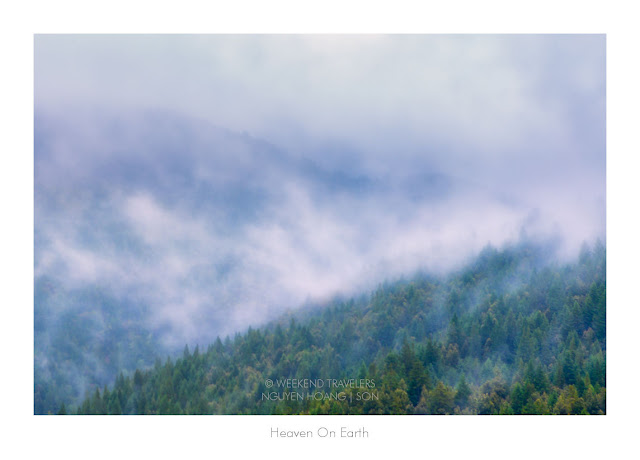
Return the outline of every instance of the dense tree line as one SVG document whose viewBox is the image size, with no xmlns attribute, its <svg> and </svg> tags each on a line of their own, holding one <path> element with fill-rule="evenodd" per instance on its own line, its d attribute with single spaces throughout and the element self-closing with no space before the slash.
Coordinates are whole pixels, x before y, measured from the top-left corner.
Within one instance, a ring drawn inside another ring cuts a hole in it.
<svg viewBox="0 0 640 460">
<path fill-rule="evenodd" d="M 381 285 L 371 296 L 334 302 L 324 308 L 291 315 L 267 326 L 213 342 L 206 350 L 184 348 L 183 355 L 119 377 L 112 386 L 93 390 L 77 408 L 60 407 L 60 413 L 97 414 L 567 414 L 605 414 L 606 408 L 606 250 L 598 241 L 593 248 L 584 247 L 577 262 L 567 265 L 545 263 L 542 251 L 526 244 L 498 251 L 487 247 L 471 265 L 445 277 L 419 275 L 412 279 Z M 340 388 L 343 398 L 290 398 L 295 389 L 272 388 L 267 384 L 288 379 L 355 379 L 376 385 L 366 390 L 375 397 L 360 400 L 357 395 L 363 388 Z M 265 400 L 264 395 L 275 392 L 279 398 Z"/>
</svg>

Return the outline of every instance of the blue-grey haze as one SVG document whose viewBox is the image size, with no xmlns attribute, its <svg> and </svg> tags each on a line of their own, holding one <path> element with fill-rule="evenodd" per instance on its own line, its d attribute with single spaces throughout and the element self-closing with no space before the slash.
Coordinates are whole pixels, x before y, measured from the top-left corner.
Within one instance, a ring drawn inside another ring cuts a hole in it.
<svg viewBox="0 0 640 460">
<path fill-rule="evenodd" d="M 442 272 L 457 267 L 488 244 L 498 246 L 524 238 L 554 242 L 558 258 L 574 257 L 583 243 L 605 238 L 605 37 L 597 35 L 491 36 L 78 36 L 38 35 L 35 40 L 35 278 L 53 280 L 62 292 L 97 286 L 123 305 L 144 305 L 144 324 L 169 347 L 206 342 L 263 322 L 303 303 L 367 291 L 383 280 L 408 275 L 420 269 Z M 71 308 L 67 303 L 49 300 L 49 308 Z"/>
</svg>

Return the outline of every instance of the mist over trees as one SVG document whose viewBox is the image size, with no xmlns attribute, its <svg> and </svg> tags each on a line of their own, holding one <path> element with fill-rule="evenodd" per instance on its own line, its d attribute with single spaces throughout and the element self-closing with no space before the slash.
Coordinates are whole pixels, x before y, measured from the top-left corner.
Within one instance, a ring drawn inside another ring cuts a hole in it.
<svg viewBox="0 0 640 460">
<path fill-rule="evenodd" d="M 564 263 L 578 257 L 573 229 L 565 227 L 548 232 L 545 218 L 535 208 L 480 185 L 431 171 L 407 176 L 373 177 L 358 171 L 326 170 L 307 158 L 293 156 L 265 142 L 170 114 L 155 113 L 119 121 L 108 115 L 92 120 L 93 136 L 77 138 L 76 127 L 43 115 L 36 120 L 36 165 L 34 343 L 34 412 L 56 413 L 63 404 L 74 408 L 88 390 L 110 385 L 118 375 L 150 368 L 159 357 L 176 356 L 185 344 L 204 344 L 278 319 L 284 312 L 314 305 L 322 310 L 334 295 L 359 297 L 384 279 L 396 280 L 421 271 L 437 279 L 467 264 L 488 240 L 503 248 L 516 241 L 545 248 L 546 257 Z M 483 336 L 472 343 L 439 342 L 440 354 L 456 364 L 469 347 L 505 352 L 494 343 L 505 338 Z M 395 321 L 368 325 L 377 341 L 360 349 L 399 347 Z M 437 303 L 455 312 L 474 300 L 453 289 L 445 296 L 439 287 Z M 93 152 L 90 156 L 72 161 L 56 154 L 56 149 Z M 434 323 L 426 327 L 429 332 L 442 331 L 441 318 L 422 311 Z M 509 280 L 511 289 L 524 281 L 514 272 Z M 367 366 L 381 357 L 376 353 L 363 356 Z M 465 382 L 478 385 L 475 370 Z M 448 318 L 457 329 L 463 317 Z M 525 327 L 505 317 L 511 327 Z M 418 398 L 419 389 L 412 387 L 412 399 Z M 573 312 L 582 308 L 568 301 Z M 69 171 L 61 183 L 61 170 Z M 561 318 L 581 316 L 574 312 Z M 486 248 L 478 260 L 488 256 Z M 406 326 L 398 327 L 407 336 Z"/>
<path fill-rule="evenodd" d="M 92 36 L 37 35 L 34 40 L 34 409 L 35 413 L 300 412 L 354 411 L 373 412 L 561 412 L 604 412 L 605 299 L 604 247 L 595 241 L 606 239 L 605 44 L 604 35 L 492 36 L 381 35 L 377 36 Z M 299 402 L 252 401 L 262 381 L 309 374 L 376 381 L 381 398 L 366 405 L 345 405 L 343 401 Z"/>
<path fill-rule="evenodd" d="M 63 412 L 83 414 L 554 414 L 606 414 L 606 251 L 599 241 L 592 248 L 584 246 L 578 262 L 564 265 L 550 262 L 539 247 L 524 244 L 500 250 L 487 247 L 473 263 L 450 275 L 441 277 L 419 274 L 408 280 L 382 284 L 371 295 L 335 302 L 322 308 L 294 314 L 267 325 L 210 344 L 205 348 L 185 346 L 181 357 L 156 361 L 154 367 L 119 376 L 113 384 L 93 390 L 78 407 L 65 407 Z M 353 379 L 367 383 L 366 392 L 376 397 L 356 399 L 362 388 L 334 388 L 329 395 L 341 393 L 343 397 L 290 397 L 301 389 L 271 387 L 269 383 L 290 379 Z M 277 392 L 270 400 L 264 396 Z"/>
</svg>

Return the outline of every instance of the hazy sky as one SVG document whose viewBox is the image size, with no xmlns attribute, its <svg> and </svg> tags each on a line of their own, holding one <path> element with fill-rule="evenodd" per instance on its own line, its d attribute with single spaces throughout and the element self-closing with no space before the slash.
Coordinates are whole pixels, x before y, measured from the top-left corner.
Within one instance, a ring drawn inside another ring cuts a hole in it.
<svg viewBox="0 0 640 460">
<path fill-rule="evenodd" d="M 444 270 L 454 267 L 489 243 L 498 246 L 524 236 L 561 242 L 559 256 L 574 256 L 583 242 L 605 237 L 605 39 L 603 35 L 462 36 L 57 36 L 41 35 L 35 37 L 36 185 L 36 276 L 51 275 L 71 286 L 95 283 L 109 286 L 123 296 L 137 296 L 154 307 L 153 324 L 170 327 L 176 341 L 204 336 L 203 326 L 214 323 L 215 333 L 226 333 L 268 318 L 307 299 L 321 299 L 338 292 L 353 293 L 421 268 Z"/>
</svg>

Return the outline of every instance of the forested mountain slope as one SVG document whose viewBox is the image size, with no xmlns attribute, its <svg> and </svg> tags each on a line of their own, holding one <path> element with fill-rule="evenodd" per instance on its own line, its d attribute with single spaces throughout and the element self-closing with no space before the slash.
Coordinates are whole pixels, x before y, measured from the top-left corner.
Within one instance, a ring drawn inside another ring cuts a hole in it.
<svg viewBox="0 0 640 460">
<path fill-rule="evenodd" d="M 62 407 L 60 413 L 99 414 L 552 414 L 606 414 L 606 250 L 598 241 L 592 249 L 585 246 L 577 262 L 567 265 L 547 262 L 541 250 L 528 244 L 499 250 L 487 247 L 472 264 L 444 278 L 424 275 L 379 286 L 370 296 L 334 302 L 330 305 L 283 317 L 280 321 L 210 344 L 205 350 L 185 348 L 182 358 L 157 362 L 153 368 L 119 376 L 114 385 L 92 392 L 79 407 Z"/>
<path fill-rule="evenodd" d="M 112 383 L 121 371 L 126 375 L 153 366 L 156 357 L 179 356 L 185 344 L 204 344 L 278 319 L 284 312 L 302 305 L 306 299 L 326 299 L 336 292 L 349 296 L 371 291 L 383 279 L 395 279 L 422 269 L 444 273 L 481 249 L 482 242 L 490 239 L 498 245 L 524 228 L 531 234 L 539 234 L 529 203 L 504 199 L 504 192 L 426 166 L 406 172 L 394 169 L 381 175 L 362 166 L 321 165 L 309 152 L 290 152 L 245 133 L 234 132 L 183 114 L 153 110 L 52 113 L 36 110 L 34 128 L 34 413 L 45 414 L 81 402 L 85 392 Z"/>
<path fill-rule="evenodd" d="M 42 414 L 57 411 L 63 402 L 67 404 L 81 399 L 85 389 L 113 382 L 119 372 L 151 367 L 155 357 L 168 355 L 169 351 L 158 338 L 158 334 L 142 326 L 149 310 L 145 304 L 116 297 L 107 290 L 92 286 L 68 290 L 57 279 L 42 276 L 34 282 L 34 414 Z"/>
</svg>

